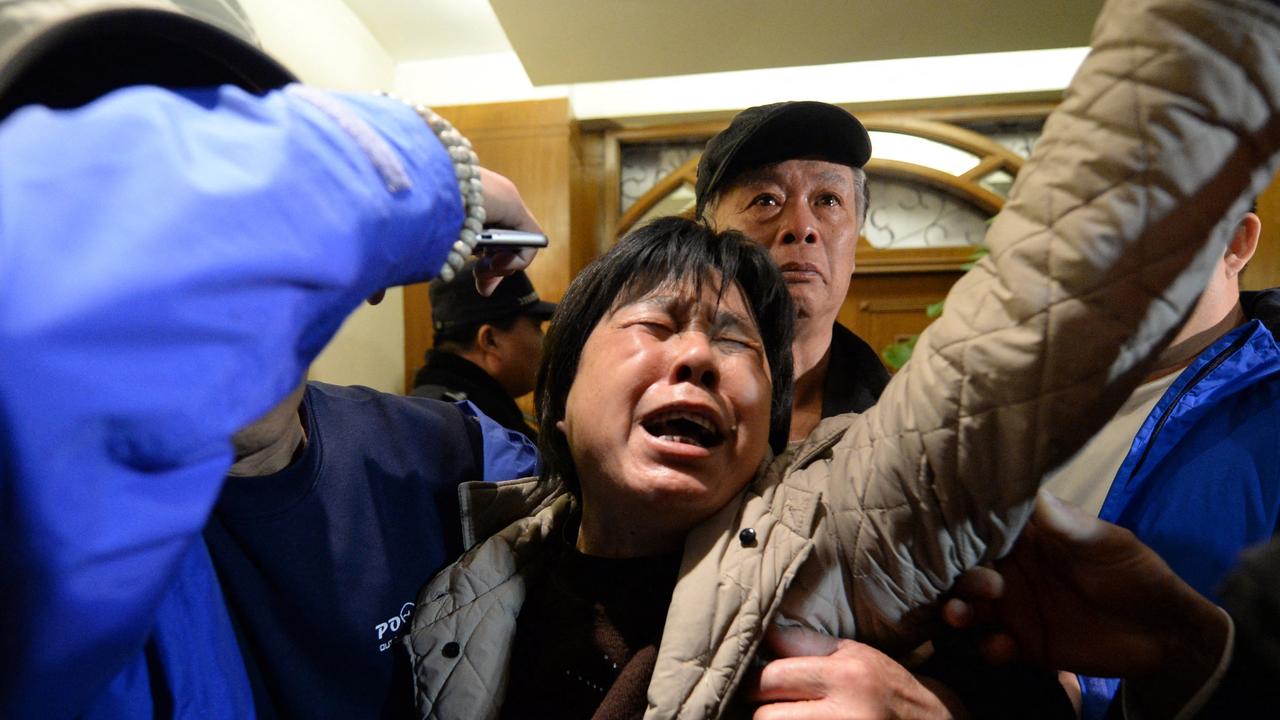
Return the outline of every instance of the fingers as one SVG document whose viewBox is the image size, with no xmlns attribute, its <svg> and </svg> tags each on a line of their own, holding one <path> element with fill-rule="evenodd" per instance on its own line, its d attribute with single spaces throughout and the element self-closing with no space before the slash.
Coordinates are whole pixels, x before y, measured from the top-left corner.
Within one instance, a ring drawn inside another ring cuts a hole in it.
<svg viewBox="0 0 1280 720">
<path fill-rule="evenodd" d="M 763 703 L 789 701 L 814 700 L 825 697 L 828 689 L 826 680 L 830 671 L 827 657 L 793 657 L 771 661 L 761 671 L 756 684 L 748 689 L 747 700 Z"/>
<path fill-rule="evenodd" d="M 841 714 L 831 707 L 829 703 L 818 701 L 796 701 L 764 704 L 757 708 L 753 715 L 753 720 L 837 720 L 841 718 L 849 718 L 848 714 Z"/>
<path fill-rule="evenodd" d="M 945 603 L 942 609 L 943 620 L 949 626 L 956 629 L 965 629 L 973 626 L 975 618 L 975 610 L 971 604 L 959 598 L 952 598 Z"/>
<path fill-rule="evenodd" d="M 535 232 L 542 232 L 537 222 L 529 211 L 514 184 L 508 178 L 482 167 L 479 169 L 486 214 L 486 225 L 496 227 Z"/>
<path fill-rule="evenodd" d="M 837 638 L 802 627 L 792 626 L 781 626 L 774 624 L 767 629 L 764 639 L 765 646 L 776 657 L 781 658 L 829 655 L 837 650 L 839 643 Z"/>
<path fill-rule="evenodd" d="M 1107 524 L 1084 512 L 1077 507 L 1058 498 L 1047 491 L 1041 490 L 1037 495 L 1032 521 L 1038 528 L 1052 537 L 1074 544 L 1096 542 L 1101 540 L 1106 536 L 1108 528 Z"/>
<path fill-rule="evenodd" d="M 984 659 L 989 663 L 995 665 L 1002 665 L 1010 663 L 1019 658 L 1018 645 L 1012 636 L 1006 633 L 998 632 L 984 637 L 980 640 L 979 649 Z"/>
<path fill-rule="evenodd" d="M 834 653 L 828 655 L 782 658 L 768 663 L 760 673 L 758 682 L 748 690 L 747 700 L 764 704 L 754 713 L 757 720 L 779 720 L 797 718 L 947 717 L 942 700 L 897 662 L 870 646 L 850 640 L 838 640 Z M 810 643 L 810 638 L 793 636 L 781 642 Z"/>
<path fill-rule="evenodd" d="M 483 296 L 488 297 L 500 283 L 503 278 L 528 267 L 536 255 L 536 248 L 521 248 L 517 249 L 505 248 L 488 252 L 480 257 L 475 266 L 475 279 L 477 291 Z"/>
<path fill-rule="evenodd" d="M 823 679 L 828 677 L 832 666 L 827 662 L 828 656 L 839 648 L 840 641 L 834 637 L 802 627 L 772 625 L 767 629 L 764 639 L 765 646 L 777 659 L 767 663 L 760 673 L 756 683 L 747 690 L 747 697 L 754 702 L 769 702 L 818 699 L 824 696 L 826 685 Z"/>
<path fill-rule="evenodd" d="M 514 184 L 506 177 L 482 167 L 479 171 L 486 212 L 486 226 L 534 232 L 543 232 L 525 204 Z M 477 291 L 483 296 L 491 295 L 503 278 L 527 267 L 537 252 L 533 248 L 505 249 L 488 252 L 481 256 L 476 268 L 475 278 Z"/>
<path fill-rule="evenodd" d="M 969 569 L 958 578 L 953 588 L 953 592 L 962 599 L 967 601 L 988 600 L 996 600 L 1002 597 L 1005 589 L 1003 576 L 996 570 L 992 568 L 979 566 Z"/>
</svg>

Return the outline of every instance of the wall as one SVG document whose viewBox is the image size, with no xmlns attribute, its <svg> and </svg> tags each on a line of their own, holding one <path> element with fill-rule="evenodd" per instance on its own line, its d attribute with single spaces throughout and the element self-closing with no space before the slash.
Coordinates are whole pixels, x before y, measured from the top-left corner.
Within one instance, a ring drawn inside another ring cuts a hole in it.
<svg viewBox="0 0 1280 720">
<path fill-rule="evenodd" d="M 342 0 L 240 0 L 266 49 L 305 82 L 318 87 L 341 90 L 372 91 L 392 88 L 395 80 L 395 62 Z M 400 289 L 392 289 L 379 307 L 364 306 L 352 314 L 309 370 L 309 378 L 331 383 L 365 385 L 389 392 L 402 392 L 404 371 L 403 296 Z"/>
<path fill-rule="evenodd" d="M 1256 290 L 1280 286 L 1280 175 L 1278 175 L 1269 188 L 1258 197 L 1258 213 L 1263 226 L 1258 249 L 1242 276 L 1242 288 Z"/>
</svg>

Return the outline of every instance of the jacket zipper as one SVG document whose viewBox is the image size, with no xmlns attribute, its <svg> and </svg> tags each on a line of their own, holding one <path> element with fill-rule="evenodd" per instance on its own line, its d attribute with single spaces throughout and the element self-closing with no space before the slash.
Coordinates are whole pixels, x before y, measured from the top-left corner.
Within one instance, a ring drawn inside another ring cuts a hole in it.
<svg viewBox="0 0 1280 720">
<path fill-rule="evenodd" d="M 1136 476 L 1144 464 L 1150 451 L 1163 427 L 1175 408 L 1179 406 L 1186 394 L 1194 388 L 1209 374 L 1215 370 L 1227 359 L 1241 348 L 1251 337 L 1252 333 L 1246 333 L 1221 352 L 1211 361 L 1199 370 L 1193 379 L 1178 393 L 1173 402 L 1169 404 L 1163 412 L 1144 447 L 1142 454 L 1126 480 L 1126 482 Z"/>
</svg>

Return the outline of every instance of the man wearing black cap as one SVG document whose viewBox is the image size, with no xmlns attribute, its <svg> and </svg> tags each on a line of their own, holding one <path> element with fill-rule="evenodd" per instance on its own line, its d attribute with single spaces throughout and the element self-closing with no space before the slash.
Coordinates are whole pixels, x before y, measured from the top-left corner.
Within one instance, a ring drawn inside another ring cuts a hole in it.
<svg viewBox="0 0 1280 720">
<path fill-rule="evenodd" d="M 468 400 L 501 425 L 521 433 L 536 443 L 536 434 L 514 399 L 533 391 L 542 354 L 542 324 L 554 313 L 555 305 L 541 300 L 523 270 L 510 276 L 487 298 L 479 294 L 470 278 L 473 261 L 461 272 L 462 278 L 451 281 L 435 280 L 429 285 L 434 335 L 433 348 L 427 352 L 424 366 L 415 373 L 412 395 L 454 402 Z"/>
<path fill-rule="evenodd" d="M 791 440 L 803 439 L 822 418 L 848 412 L 861 412 L 875 403 L 889 378 L 875 351 L 836 321 L 854 270 L 856 245 L 867 210 L 866 176 L 862 168 L 870 157 L 870 140 L 861 123 L 844 109 L 820 102 L 787 102 L 750 108 L 738 114 L 728 128 L 710 140 L 697 169 L 697 214 L 717 230 L 735 229 L 767 247 L 787 279 L 799 315 L 793 349 L 796 374 Z"/>
</svg>

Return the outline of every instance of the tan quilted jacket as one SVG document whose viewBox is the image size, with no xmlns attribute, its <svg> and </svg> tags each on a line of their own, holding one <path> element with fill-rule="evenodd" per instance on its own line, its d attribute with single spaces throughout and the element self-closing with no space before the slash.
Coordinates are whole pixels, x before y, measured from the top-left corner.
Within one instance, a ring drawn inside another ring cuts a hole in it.
<svg viewBox="0 0 1280 720">
<path fill-rule="evenodd" d="M 798 624 L 894 649 L 916 641 L 933 604 L 962 570 L 1006 552 L 1028 516 L 1040 477 L 1084 442 L 1119 405 L 1200 291 L 1244 205 L 1241 196 L 1258 193 L 1275 173 L 1280 127 L 1280 8 L 1257 0 L 1120 0 L 1108 3 L 1094 31 L 1093 49 L 1042 136 L 986 241 L 991 255 L 957 283 L 946 300 L 946 313 L 921 336 L 912 361 L 892 380 L 877 406 L 862 415 L 829 418 L 798 448 L 771 462 L 740 497 L 690 534 L 649 692 L 649 718 L 721 716 L 770 622 Z M 539 547 L 573 502 L 558 489 L 525 482 L 473 489 L 466 502 L 477 538 L 488 538 L 424 588 L 405 643 L 413 657 L 417 705 L 424 718 L 492 718 L 501 708 L 514 629 L 527 578 L 538 571 Z M 755 543 L 741 543 L 739 530 L 755 529 Z"/>
</svg>

